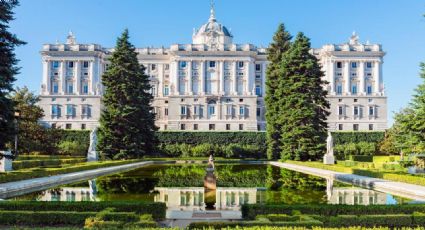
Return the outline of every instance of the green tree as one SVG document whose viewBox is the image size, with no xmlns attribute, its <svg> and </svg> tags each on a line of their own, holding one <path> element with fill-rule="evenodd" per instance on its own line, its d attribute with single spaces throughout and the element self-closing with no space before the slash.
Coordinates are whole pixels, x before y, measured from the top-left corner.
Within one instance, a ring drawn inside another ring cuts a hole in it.
<svg viewBox="0 0 425 230">
<path fill-rule="evenodd" d="M 393 126 L 387 130 L 386 130 L 385 134 L 385 138 L 379 144 L 379 151 L 382 153 L 390 155 L 394 155 L 399 153 L 401 151 L 400 150 L 396 145 L 397 141 L 396 136 L 398 135 L 399 131 L 399 126 L 398 128 L 396 124 L 393 124 Z"/>
<path fill-rule="evenodd" d="M 10 0 L 8 1 L 0 1 L 0 150 L 4 150 L 6 143 L 11 140 L 15 131 L 13 120 L 14 120 L 14 108 L 13 101 L 8 97 L 9 93 L 13 91 L 13 82 L 16 80 L 14 76 L 19 73 L 19 67 L 17 67 L 18 60 L 15 56 L 14 51 L 15 47 L 26 43 L 18 39 L 16 35 L 9 32 L 8 30 L 10 21 L 14 20 L 12 9 L 19 4 L 17 0 Z"/>
<path fill-rule="evenodd" d="M 19 120 L 18 125 L 19 130 L 18 135 L 19 142 L 18 147 L 18 152 L 23 153 L 29 153 L 32 151 L 44 151 L 50 148 L 46 145 L 52 144 L 48 139 L 47 129 L 37 122 L 44 116 L 43 109 L 36 104 L 39 102 L 39 97 L 32 92 L 26 87 L 20 88 L 18 87 L 12 95 L 11 98 L 15 105 L 15 109 L 20 110 L 20 116 Z"/>
<path fill-rule="evenodd" d="M 278 28 L 273 37 L 273 41 L 272 42 L 267 50 L 269 64 L 267 69 L 266 78 L 266 91 L 265 98 L 266 114 L 267 128 L 266 126 L 267 134 L 267 155 L 268 159 L 278 159 L 280 154 L 280 150 L 279 139 L 280 137 L 279 132 L 280 128 L 275 121 L 276 121 L 279 113 L 279 108 L 277 105 L 278 98 L 275 95 L 276 90 L 278 89 L 279 81 L 281 77 L 280 68 L 280 62 L 281 63 L 283 54 L 289 49 L 290 45 L 291 35 L 285 29 L 284 24 L 279 24 Z"/>
<path fill-rule="evenodd" d="M 321 70 L 318 60 L 314 55 L 310 53 L 311 48 L 309 39 L 302 33 L 298 33 L 295 40 L 291 45 L 288 51 L 283 54 L 283 59 L 280 66 L 281 76 L 278 87 L 274 93 L 278 101 L 275 105 L 280 108 L 275 121 L 280 128 L 280 137 L 279 141 L 281 150 L 281 159 L 306 160 L 313 160 L 321 158 L 326 150 L 327 125 L 326 120 L 328 115 L 329 103 L 326 98 L 327 93 L 324 87 L 327 83 L 321 79 L 325 75 Z"/>
<path fill-rule="evenodd" d="M 111 56 L 109 67 L 102 77 L 102 81 L 105 87 L 105 92 L 103 96 L 103 102 L 104 108 L 101 115 L 100 122 L 98 149 L 101 151 L 102 157 L 112 159 L 119 159 L 138 158 L 151 153 L 155 145 L 156 141 L 154 133 L 157 129 L 154 123 L 155 114 L 150 104 L 154 98 L 149 92 L 151 87 L 149 83 L 149 78 L 145 73 L 145 67 L 138 62 L 136 49 L 129 41 L 129 36 L 127 28 L 117 40 L 115 49 Z"/>
</svg>

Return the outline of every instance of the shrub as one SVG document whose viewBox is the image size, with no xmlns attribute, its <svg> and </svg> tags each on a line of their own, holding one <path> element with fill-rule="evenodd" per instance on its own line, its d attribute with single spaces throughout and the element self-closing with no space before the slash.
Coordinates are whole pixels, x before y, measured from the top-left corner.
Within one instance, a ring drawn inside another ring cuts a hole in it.
<svg viewBox="0 0 425 230">
<path fill-rule="evenodd" d="M 85 219 L 91 216 L 95 215 L 95 212 L 88 212 L 66 211 L 18 211 L 2 210 L 0 213 L 0 223 L 3 225 L 16 225 L 39 226 L 45 226 L 66 225 L 82 226 L 85 222 Z"/>
<path fill-rule="evenodd" d="M 69 155 L 73 156 L 80 155 L 86 155 L 87 153 L 88 148 L 87 147 L 86 149 L 84 145 L 82 145 L 76 141 L 63 141 L 58 145 L 59 149 L 59 153 L 63 155 Z"/>
<path fill-rule="evenodd" d="M 342 215 L 329 218 L 329 227 L 345 227 L 356 226 L 371 227 L 375 226 L 396 227 L 408 227 L 412 226 L 412 216 L 410 215 L 400 214 L 402 215 L 363 215 L 359 216 L 353 215 Z"/>
<path fill-rule="evenodd" d="M 99 212 L 107 208 L 114 208 L 116 212 L 134 212 L 137 214 L 152 214 L 153 219 L 161 219 L 165 218 L 166 207 L 164 203 L 151 202 L 131 201 L 112 201 L 90 202 L 49 202 L 27 201 L 9 201 L 7 202 L 0 202 L 0 210 L 9 210 L 30 211 L 34 212 L 43 211 L 55 211 L 62 212 L 60 211 L 75 212 Z M 137 219 L 140 217 L 136 217 Z"/>
<path fill-rule="evenodd" d="M 364 162 L 373 162 L 373 156 L 369 155 L 351 155 L 350 158 L 351 161 Z"/>
<path fill-rule="evenodd" d="M 288 205 L 282 204 L 278 205 L 248 204 L 244 204 L 241 209 L 243 218 L 246 219 L 255 219 L 256 215 L 279 214 L 285 214 L 289 215 L 293 210 L 298 210 L 302 213 L 308 215 L 312 214 L 315 215 L 327 216 L 346 215 L 373 215 L 396 214 L 411 214 L 415 212 L 425 212 L 425 205 L 421 204 L 397 205 L 373 205 L 369 206 L 355 205 L 329 205 L 325 204 L 319 205 Z"/>
<path fill-rule="evenodd" d="M 332 134 L 334 141 L 335 145 L 342 144 L 353 143 L 366 142 L 379 143 L 384 139 L 385 133 L 386 132 L 379 131 L 373 132 L 333 132 Z"/>
<path fill-rule="evenodd" d="M 207 143 L 202 144 L 198 145 L 197 145 L 192 148 L 192 156 L 195 157 L 206 157 L 212 155 L 216 156 L 220 155 L 220 149 L 215 145 Z"/>
<path fill-rule="evenodd" d="M 352 143 L 347 143 L 349 144 L 344 145 L 344 153 L 346 156 L 351 155 L 356 155 L 358 152 L 356 144 Z"/>
<path fill-rule="evenodd" d="M 374 155 L 376 152 L 376 144 L 371 142 L 359 142 L 358 144 L 357 142 L 357 147 L 360 154 L 361 155 Z"/>
</svg>

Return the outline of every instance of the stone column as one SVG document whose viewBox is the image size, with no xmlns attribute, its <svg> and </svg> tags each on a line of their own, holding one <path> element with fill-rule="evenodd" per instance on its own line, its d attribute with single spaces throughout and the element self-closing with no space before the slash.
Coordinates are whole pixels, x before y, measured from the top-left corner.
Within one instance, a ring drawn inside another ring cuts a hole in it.
<svg viewBox="0 0 425 230">
<path fill-rule="evenodd" d="M 248 66 L 247 72 L 248 86 L 248 95 L 255 95 L 255 63 L 252 59 L 251 61 L 247 62 Z"/>
<path fill-rule="evenodd" d="M 64 60 L 62 60 L 60 66 L 61 70 L 60 71 L 61 87 L 62 91 L 61 93 L 62 95 L 66 94 L 66 61 Z"/>
<path fill-rule="evenodd" d="M 205 68 L 205 60 L 202 60 L 200 64 L 199 72 L 200 74 L 199 73 L 200 85 L 200 95 L 204 95 L 205 93 L 205 71 L 206 73 Z"/>
<path fill-rule="evenodd" d="M 359 94 L 361 95 L 365 95 L 365 76 L 364 71 L 365 73 L 364 69 L 365 63 L 364 61 L 360 61 L 359 63 L 359 67 L 358 76 L 360 80 L 360 85 Z"/>
<path fill-rule="evenodd" d="M 180 95 L 180 78 L 179 73 L 180 65 L 180 61 L 176 61 L 175 71 L 174 80 L 175 86 L 174 95 Z"/>
<path fill-rule="evenodd" d="M 224 95 L 225 83 L 225 73 L 224 62 L 223 60 L 219 62 L 219 70 L 218 75 L 219 73 L 218 77 L 219 79 L 219 94 Z"/>
<path fill-rule="evenodd" d="M 262 73 L 261 77 L 262 87 L 262 96 L 265 97 L 266 89 L 266 71 L 267 67 L 266 62 L 263 62 L 262 65 L 262 70 L 261 74 Z"/>
<path fill-rule="evenodd" d="M 375 61 L 373 67 L 373 71 L 374 85 L 374 89 L 375 95 L 379 95 L 380 93 L 380 63 L 379 61 Z"/>
<path fill-rule="evenodd" d="M 193 86 L 192 77 L 192 61 L 191 59 L 188 63 L 187 68 L 188 68 L 187 75 L 188 86 L 186 90 L 189 94 L 189 95 L 193 95 L 193 89 L 192 84 Z"/>
<path fill-rule="evenodd" d="M 75 75 L 75 91 L 76 95 L 79 95 L 81 92 L 81 66 L 80 61 L 75 61 L 74 71 Z"/>
<path fill-rule="evenodd" d="M 158 84 L 157 93 L 158 97 L 163 97 L 163 90 L 164 74 L 164 64 L 158 64 Z"/>
<path fill-rule="evenodd" d="M 344 82 L 344 91 L 345 95 L 349 95 L 351 94 L 350 87 L 350 62 L 348 61 L 344 61 L 344 70 L 343 74 Z"/>
<path fill-rule="evenodd" d="M 90 60 L 92 61 L 89 61 L 89 94 L 91 95 L 95 95 L 96 93 L 96 84 L 94 76 L 94 60 Z"/>
<path fill-rule="evenodd" d="M 51 77 L 50 68 L 51 62 L 47 60 L 44 60 L 43 63 L 43 84 L 45 88 L 45 91 L 40 93 L 44 94 L 49 94 L 53 92 L 51 88 Z"/>
<path fill-rule="evenodd" d="M 244 74 L 245 82 L 243 95 L 249 95 L 251 94 L 250 83 L 251 85 L 250 73 L 251 75 L 250 66 L 250 62 L 246 62 L 248 61 L 244 62 L 245 76 Z"/>
<path fill-rule="evenodd" d="M 233 61 L 232 68 L 233 69 L 232 74 L 232 87 L 231 92 L 233 95 L 237 95 L 238 84 L 237 79 L 237 61 Z"/>
<path fill-rule="evenodd" d="M 335 62 L 332 60 L 330 60 L 329 65 L 329 70 L 328 68 L 329 74 L 329 78 L 330 86 L 331 88 L 329 93 L 332 95 L 334 95 L 336 94 L 335 85 Z"/>
</svg>

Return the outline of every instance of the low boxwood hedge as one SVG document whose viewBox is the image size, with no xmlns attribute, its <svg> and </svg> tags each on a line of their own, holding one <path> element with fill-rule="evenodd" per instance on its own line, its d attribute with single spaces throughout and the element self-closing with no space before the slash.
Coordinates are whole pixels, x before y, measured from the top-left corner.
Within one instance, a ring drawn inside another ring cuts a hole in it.
<svg viewBox="0 0 425 230">
<path fill-rule="evenodd" d="M 373 156 L 371 155 L 351 155 L 350 158 L 351 161 L 364 162 L 373 162 Z"/>
<path fill-rule="evenodd" d="M 133 201 L 112 201 L 90 202 L 51 202 L 29 201 L 9 201 L 7 202 L 0 202 L 0 210 L 10 211 L 14 210 L 25 211 L 31 211 L 35 212 L 40 211 L 52 211 L 83 212 L 99 212 L 107 208 L 114 208 L 116 212 L 134 212 L 137 214 L 152 214 L 153 219 L 164 219 L 166 212 L 166 207 L 164 203 L 153 202 Z"/>
<path fill-rule="evenodd" d="M 409 227 L 414 225 L 412 215 L 400 214 L 396 215 L 359 215 L 361 216 L 353 215 L 345 215 L 333 216 L 329 218 L 328 227 L 348 227 L 353 226 L 372 227 L 376 226 L 396 228 L 401 227 Z"/>
<path fill-rule="evenodd" d="M 319 221 L 315 220 L 311 220 L 307 221 L 297 221 L 291 222 L 293 221 L 283 222 L 271 222 L 255 221 L 251 221 L 223 222 L 195 222 L 191 223 L 188 227 L 190 229 L 223 229 L 241 227 L 245 228 L 246 227 L 261 227 L 270 226 L 293 227 L 306 227 L 310 228 L 314 226 L 318 227 L 323 226 L 323 223 Z"/>
<path fill-rule="evenodd" d="M 273 205 L 253 204 L 244 204 L 241 209 L 243 218 L 252 220 L 256 218 L 257 215 L 278 214 L 285 214 L 289 215 L 294 210 L 299 210 L 302 214 L 313 215 L 327 216 L 346 215 L 375 215 L 398 214 L 412 214 L 415 212 L 425 212 L 425 205 L 421 204 L 397 205 L 371 205 L 367 206 L 357 205 L 328 205 L 324 204 L 320 205 L 293 205 L 277 204 Z"/>
<path fill-rule="evenodd" d="M 13 161 L 13 169 L 16 170 L 27 168 L 43 167 L 47 167 L 58 166 L 65 164 L 75 164 L 85 162 L 88 160 L 84 158 L 69 158 L 67 159 L 49 159 L 29 160 L 21 160 Z"/>
</svg>

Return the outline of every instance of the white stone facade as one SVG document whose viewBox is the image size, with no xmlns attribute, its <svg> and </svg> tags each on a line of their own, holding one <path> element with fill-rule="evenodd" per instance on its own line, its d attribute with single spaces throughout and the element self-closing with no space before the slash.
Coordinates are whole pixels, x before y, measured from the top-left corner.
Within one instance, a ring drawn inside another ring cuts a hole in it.
<svg viewBox="0 0 425 230">
<path fill-rule="evenodd" d="M 156 124 L 161 130 L 214 131 L 252 131 L 265 131 L 265 115 L 264 98 L 267 62 L 266 49 L 257 47 L 251 44 L 233 44 L 233 34 L 215 19 L 214 9 L 211 9 L 210 19 L 200 29 L 194 31 L 192 44 L 176 44 L 166 48 L 143 48 L 137 49 L 139 61 L 146 67 L 146 72 L 150 77 L 154 99 L 153 106 L 157 115 Z M 42 122 L 50 126 L 72 129 L 89 129 L 97 126 L 100 115 L 102 89 L 101 76 L 107 67 L 107 59 L 112 49 L 108 49 L 95 44 L 77 44 L 74 36 L 70 33 L 66 44 L 45 44 L 41 52 L 43 63 L 43 80 L 40 105 L 45 110 L 45 116 Z M 384 54 L 379 45 L 361 45 L 357 41 L 353 44 L 335 45 L 327 45 L 311 51 L 320 59 L 328 81 L 334 83 L 329 86 L 329 99 L 331 103 L 331 115 L 329 119 L 329 128 L 336 131 L 342 125 L 342 130 L 352 130 L 356 126 L 358 130 L 382 130 L 386 128 L 386 98 L 384 94 L 382 80 L 382 58 Z M 351 82 L 360 82 L 356 94 L 349 89 L 353 85 Z M 344 116 L 338 116 L 339 105 L 344 106 Z M 355 71 L 347 65 L 354 62 L 359 63 Z M 371 105 L 375 112 L 369 117 L 366 113 Z M 343 91 L 339 91 L 339 81 L 344 83 Z M 342 69 L 337 68 L 339 62 L 346 63 Z M 368 93 L 369 83 L 372 83 L 372 92 Z M 352 115 L 357 105 L 357 116 Z M 357 77 L 351 77 L 356 70 Z M 373 63 L 369 69 L 369 62 Z"/>
</svg>

